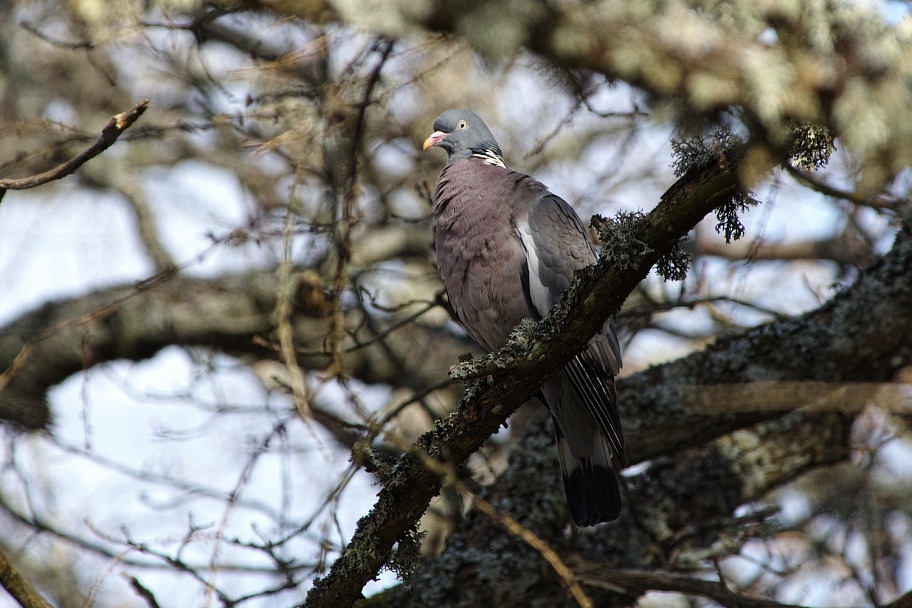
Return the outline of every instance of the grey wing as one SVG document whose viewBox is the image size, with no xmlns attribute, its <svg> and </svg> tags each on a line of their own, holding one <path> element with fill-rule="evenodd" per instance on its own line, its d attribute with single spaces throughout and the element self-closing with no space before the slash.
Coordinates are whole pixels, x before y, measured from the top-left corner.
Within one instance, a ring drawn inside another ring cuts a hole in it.
<svg viewBox="0 0 912 608">
<path fill-rule="evenodd" d="M 516 230 L 526 255 L 528 274 L 524 286 L 527 290 L 527 297 L 538 314 L 542 316 L 546 315 L 572 283 L 575 271 L 595 263 L 596 257 L 582 222 L 571 206 L 559 197 L 548 192 L 532 205 L 527 216 L 516 218 Z M 614 380 L 621 367 L 620 349 L 612 320 L 608 320 L 600 333 L 595 335 L 585 349 L 565 366 L 564 372 L 590 415 L 607 438 L 621 463 L 625 463 L 624 443 L 618 411 Z"/>
</svg>

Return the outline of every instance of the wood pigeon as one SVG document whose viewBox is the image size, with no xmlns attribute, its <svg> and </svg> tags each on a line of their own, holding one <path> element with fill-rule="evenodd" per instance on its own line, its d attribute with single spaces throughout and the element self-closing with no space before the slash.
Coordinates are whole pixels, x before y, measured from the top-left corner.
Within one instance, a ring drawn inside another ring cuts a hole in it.
<svg viewBox="0 0 912 608">
<path fill-rule="evenodd" d="M 490 130 L 478 116 L 466 110 L 447 110 L 434 121 L 433 132 L 424 142 L 423 148 L 440 147 L 449 154 L 447 163 L 439 175 L 433 200 L 435 255 L 447 290 L 451 307 L 470 336 L 489 352 L 503 347 L 512 329 L 524 318 L 540 319 L 547 314 L 570 285 L 576 271 L 597 261 L 582 221 L 570 205 L 528 175 L 509 169 Z M 542 386 L 540 397 L 552 414 L 563 481 L 572 518 L 577 525 L 590 526 L 618 518 L 621 503 L 618 482 L 613 471 L 612 454 L 621 466 L 625 466 L 624 444 L 617 407 L 615 380 L 621 366 L 620 346 L 611 319 L 580 353 Z"/>
</svg>

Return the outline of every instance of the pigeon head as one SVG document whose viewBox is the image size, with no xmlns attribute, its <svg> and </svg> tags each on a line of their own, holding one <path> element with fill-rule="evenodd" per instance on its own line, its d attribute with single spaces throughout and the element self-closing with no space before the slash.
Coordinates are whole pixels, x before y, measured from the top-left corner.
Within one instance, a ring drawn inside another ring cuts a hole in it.
<svg viewBox="0 0 912 608">
<path fill-rule="evenodd" d="M 491 164 L 505 167 L 501 151 L 492 134 L 482 119 L 475 114 L 467 110 L 452 109 L 444 112 L 434 121 L 433 126 L 434 132 L 424 141 L 423 148 L 439 147 L 447 151 L 449 156 L 448 163 L 473 157 L 477 157 Z"/>
</svg>

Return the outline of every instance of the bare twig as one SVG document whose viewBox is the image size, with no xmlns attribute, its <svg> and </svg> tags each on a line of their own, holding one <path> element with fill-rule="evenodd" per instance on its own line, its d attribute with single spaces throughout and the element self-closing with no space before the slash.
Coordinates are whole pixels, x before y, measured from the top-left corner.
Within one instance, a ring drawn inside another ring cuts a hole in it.
<svg viewBox="0 0 912 608">
<path fill-rule="evenodd" d="M 332 292 L 334 301 L 334 309 L 328 343 L 332 359 L 330 367 L 331 375 L 341 378 L 344 373 L 340 348 L 344 335 L 342 296 L 348 273 L 348 265 L 352 252 L 351 234 L 354 223 L 355 184 L 358 170 L 359 149 L 363 138 L 367 110 L 370 106 L 373 92 L 379 82 L 381 73 L 393 50 L 394 44 L 383 39 L 377 39 L 372 47 L 379 53 L 379 61 L 366 79 L 362 99 L 354 116 L 347 116 L 333 125 L 324 144 L 324 162 L 330 165 L 345 166 L 342 170 L 328 166 L 326 171 L 334 194 L 335 208 L 332 215 L 337 218 L 331 234 L 335 257 L 335 266 L 333 270 Z M 347 137 L 342 136 L 340 131 L 348 131 Z"/>
<path fill-rule="evenodd" d="M 127 128 L 128 128 L 148 109 L 149 99 L 144 99 L 128 111 L 112 116 L 103 129 L 100 137 L 92 146 L 68 161 L 52 169 L 33 176 L 17 179 L 0 179 L 0 201 L 7 190 L 16 190 L 33 188 L 64 177 L 73 173 L 81 166 L 111 146 Z"/>
<path fill-rule="evenodd" d="M 570 568 L 563 559 L 546 541 L 506 513 L 500 513 L 494 505 L 466 487 L 457 474 L 456 469 L 451 463 L 431 457 L 427 452 L 411 444 L 402 437 L 394 433 L 387 432 L 384 436 L 402 450 L 409 452 L 421 461 L 429 470 L 434 471 L 445 484 L 453 487 L 459 492 L 469 497 L 476 508 L 536 551 L 545 559 L 568 589 L 581 608 L 594 608 L 593 602 L 585 593 Z M 369 458 L 371 453 L 363 453 Z"/>
<path fill-rule="evenodd" d="M 879 210 L 894 209 L 899 201 L 892 199 L 885 195 L 881 194 L 876 197 L 870 197 L 854 191 L 842 189 L 828 184 L 806 171 L 790 165 L 784 165 L 785 170 L 802 185 L 834 199 L 840 199 L 848 201 L 856 205 L 874 208 Z"/>
<path fill-rule="evenodd" d="M 43 32 L 35 25 L 28 21 L 20 21 L 19 26 L 33 34 L 40 39 L 58 48 L 70 50 L 77 50 L 81 49 L 90 50 L 96 48 L 92 42 L 86 40 L 78 41 L 66 41 L 54 38 Z"/>
<path fill-rule="evenodd" d="M 130 584 L 130 585 L 139 596 L 144 599 L 149 608 L 160 608 L 160 605 L 152 592 L 148 588 L 141 584 L 139 580 L 134 576 L 125 576 Z"/>
<path fill-rule="evenodd" d="M 294 330 L 292 319 L 294 296 L 298 283 L 292 275 L 291 243 L 291 231 L 292 222 L 290 213 L 286 219 L 286 229 L 284 237 L 284 257 L 278 271 L 278 279 L 279 292 L 277 296 L 276 316 L 277 320 L 276 333 L 279 339 L 281 357 L 286 366 L 288 373 L 296 410 L 301 419 L 306 422 L 312 417 L 307 387 L 307 383 L 296 356 L 294 344 Z"/>
<path fill-rule="evenodd" d="M 698 254 L 721 257 L 731 260 L 769 260 L 773 261 L 796 260 L 829 260 L 837 263 L 863 267 L 870 263 L 875 257 L 872 247 L 861 238 L 857 232 L 846 232 L 835 237 L 820 239 L 811 239 L 779 243 L 742 241 L 726 244 L 714 238 L 698 237 L 695 243 L 695 250 Z"/>
<path fill-rule="evenodd" d="M 209 583 L 206 588 L 204 606 L 208 607 L 218 592 L 215 582 L 219 573 L 219 552 L 222 538 L 228 526 L 229 518 L 237 505 L 241 494 L 249 482 L 254 468 L 262 456 L 268 452 L 272 439 L 283 433 L 287 420 L 281 420 L 276 424 L 268 435 L 253 449 L 248 458 L 243 470 L 225 502 L 223 513 L 214 538 L 212 551 L 209 563 Z"/>
<path fill-rule="evenodd" d="M 593 602 L 585 593 L 571 570 L 556 551 L 549 546 L 544 540 L 527 528 L 523 526 L 515 519 L 506 514 L 499 513 L 492 504 L 473 493 L 463 489 L 466 494 L 472 498 L 474 506 L 486 515 L 499 523 L 509 532 L 522 540 L 538 552 L 551 566 L 569 589 L 574 598 L 581 608 L 594 608 Z"/>
</svg>

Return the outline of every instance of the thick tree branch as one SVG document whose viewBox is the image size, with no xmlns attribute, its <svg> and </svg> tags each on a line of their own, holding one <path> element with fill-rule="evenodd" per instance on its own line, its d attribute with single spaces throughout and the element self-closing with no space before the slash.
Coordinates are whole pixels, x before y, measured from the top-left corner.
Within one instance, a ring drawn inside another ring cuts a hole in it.
<svg viewBox="0 0 912 608">
<path fill-rule="evenodd" d="M 637 237 L 648 252 L 623 269 L 606 259 L 584 272 L 558 309 L 542 321 L 540 336 L 515 341 L 497 353 L 485 357 L 471 374 L 480 376 L 496 372 L 499 378 L 492 388 L 470 393 L 458 411 L 421 438 L 415 449 L 458 466 L 501 426 L 510 414 L 533 395 L 545 380 L 579 351 L 610 315 L 618 310 L 626 297 L 645 277 L 662 254 L 669 251 L 699 220 L 740 191 L 738 176 L 730 169 L 737 166 L 737 152 L 723 154 L 719 162 L 681 178 L 665 195 L 657 207 L 644 218 Z M 349 606 L 360 597 L 363 586 L 376 575 L 389 558 L 395 544 L 418 520 L 443 484 L 439 474 L 425 464 L 420 456 L 406 453 L 396 467 L 397 475 L 385 484 L 372 511 L 361 520 L 351 541 L 326 577 L 317 582 L 307 597 L 306 606 Z"/>
<path fill-rule="evenodd" d="M 647 470 L 627 480 L 628 507 L 623 510 L 619 521 L 568 539 L 566 506 L 553 453 L 552 429 L 546 411 L 542 408 L 512 451 L 509 468 L 482 493 L 487 500 L 546 541 L 563 556 L 569 553 L 609 567 L 698 569 L 708 559 L 732 554 L 753 531 L 761 535 L 766 531 L 758 519 L 732 517 L 732 512 L 740 505 L 761 499 L 767 492 L 813 469 L 844 461 L 852 417 L 830 412 L 823 414 L 799 412 L 739 431 L 736 441 L 728 435 L 706 445 L 653 459 Z M 519 540 L 502 535 L 495 520 L 473 511 L 449 540 L 442 556 L 424 562 L 420 573 L 385 595 L 390 604 L 404 608 L 433 605 L 442 608 L 482 604 L 507 605 L 512 597 L 523 596 L 529 608 L 545 608 L 566 603 L 568 595 L 535 552 L 523 549 Z M 609 594 L 629 596 L 624 601 L 633 605 L 640 589 L 615 587 L 610 590 L 587 589 L 597 605 L 626 605 L 606 598 Z M 460 580 L 473 580 L 473 585 L 459 585 Z"/>
<path fill-rule="evenodd" d="M 624 406 L 625 431 L 634 459 L 640 460 L 664 453 L 676 446 L 696 445 L 730 430 L 776 416 L 774 407 L 757 408 L 749 403 L 733 403 L 742 393 L 705 388 L 716 385 L 764 382 L 809 381 L 828 383 L 881 382 L 892 380 L 895 372 L 908 363 L 912 350 L 912 318 L 906 313 L 912 306 L 912 239 L 906 229 L 898 234 L 892 251 L 863 273 L 855 285 L 820 308 L 801 316 L 761 326 L 740 335 L 722 337 L 706 349 L 669 364 L 649 369 L 620 383 L 620 395 L 636 395 L 636 399 Z M 708 415 L 690 411 L 689 404 L 698 405 L 698 410 L 715 410 Z M 713 399 L 722 396 L 724 400 L 711 403 L 700 397 L 701 392 Z M 801 396 L 811 400 L 824 394 L 810 391 Z"/>
<path fill-rule="evenodd" d="M 582 559 L 573 564 L 574 572 L 584 584 L 622 592 L 631 595 L 640 595 L 652 590 L 657 591 L 676 592 L 710 599 L 727 608 L 801 608 L 800 606 L 759 598 L 753 598 L 733 591 L 722 582 L 702 579 L 684 574 L 654 569 L 645 570 L 633 569 L 606 569 L 605 564 Z"/>
<path fill-rule="evenodd" d="M 277 349 L 270 340 L 279 289 L 278 277 L 272 271 L 261 271 L 202 280 L 167 272 L 140 284 L 116 287 L 73 299 L 52 302 L 15 320 L 0 330 L 0 406 L 0 418 L 29 429 L 46 428 L 50 414 L 43 398 L 47 390 L 75 373 L 114 359 L 142 360 L 170 345 L 211 347 L 239 357 L 277 359 Z M 413 323 L 394 328 L 380 340 L 375 340 L 362 314 L 351 310 L 344 319 L 346 336 L 342 346 L 346 373 L 365 382 L 394 384 L 420 391 L 439 383 L 450 363 L 470 348 L 466 342 L 453 338 L 441 339 L 441 330 Z M 323 370 L 331 361 L 322 341 L 330 329 L 319 287 L 307 283 L 312 273 L 300 274 L 294 307 L 294 332 L 301 367 L 312 370 Z M 396 322 L 377 322 L 377 332 Z"/>
<path fill-rule="evenodd" d="M 817 412 L 834 411 L 850 414 L 860 413 L 864 407 L 874 404 L 882 410 L 903 416 L 912 415 L 912 384 L 900 382 L 825 382 L 803 381 L 760 381 L 743 384 L 723 384 L 711 386 L 687 386 L 683 392 L 685 408 L 691 412 L 709 415 L 738 412 L 787 411 L 798 409 Z"/>
<path fill-rule="evenodd" d="M 772 323 L 720 341 L 706 350 L 627 378 L 618 385 L 632 460 L 652 459 L 648 474 L 632 479 L 630 503 L 618 525 L 606 526 L 580 539 L 593 550 L 592 560 L 623 555 L 623 565 L 639 567 L 668 566 L 661 558 L 696 564 L 725 531 L 735 507 L 755 499 L 814 467 L 845 461 L 848 455 L 847 438 L 853 416 L 862 405 L 871 404 L 902 412 L 908 411 L 908 386 L 873 382 L 890 380 L 912 355 L 912 321 L 906 312 L 912 305 L 912 237 L 901 231 L 891 252 L 864 273 L 856 284 L 819 309 L 798 318 Z M 550 429 L 540 424 L 512 453 L 510 467 L 492 488 L 487 500 L 506 507 L 512 516 L 552 542 L 564 543 L 562 500 L 556 470 L 551 485 L 541 483 L 542 471 L 548 471 Z M 467 563 L 484 570 L 507 547 L 488 548 L 494 530 L 476 517 L 465 523 L 438 564 L 427 567 L 427 575 L 412 581 L 413 589 L 423 589 L 420 599 L 406 602 L 409 592 L 398 596 L 400 605 L 449 605 L 454 577 L 467 575 Z M 480 598 L 517 581 L 529 588 L 528 573 L 537 569 L 525 563 L 505 570 L 488 586 L 476 589 Z M 724 551 L 736 550 L 740 527 L 727 532 L 736 543 Z M 542 606 L 555 605 L 555 597 L 543 593 Z M 802 408 L 776 420 L 782 411 Z M 765 419 L 770 421 L 749 429 L 752 423 Z M 737 436 L 725 435 L 740 428 Z"/>
<path fill-rule="evenodd" d="M 52 181 L 60 179 L 75 172 L 78 168 L 111 146 L 148 108 L 149 100 L 144 99 L 128 111 L 112 116 L 103 129 L 100 137 L 93 145 L 68 161 L 40 174 L 20 179 L 0 179 L 0 201 L 7 190 L 14 189 L 27 189 L 36 187 Z"/>
<path fill-rule="evenodd" d="M 574 569 L 583 583 L 612 590 L 622 589 L 627 592 L 644 593 L 650 590 L 659 591 L 676 592 L 710 599 L 722 606 L 730 608 L 800 608 L 802 607 L 760 598 L 753 598 L 731 590 L 724 582 L 701 579 L 684 574 L 659 570 L 619 569 L 611 570 L 605 568 L 604 564 L 588 562 L 583 560 L 574 564 Z M 912 593 L 908 593 L 887 604 L 882 604 L 882 608 L 909 608 L 912 604 Z"/>
</svg>

